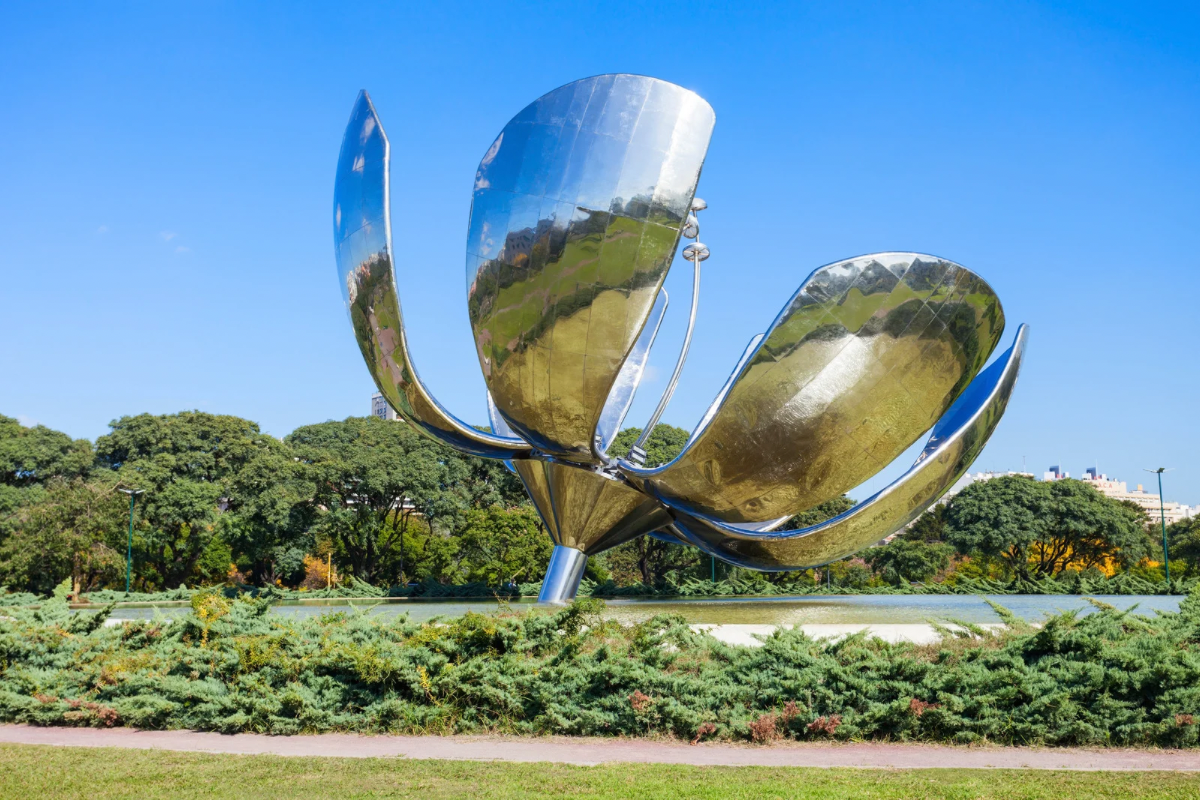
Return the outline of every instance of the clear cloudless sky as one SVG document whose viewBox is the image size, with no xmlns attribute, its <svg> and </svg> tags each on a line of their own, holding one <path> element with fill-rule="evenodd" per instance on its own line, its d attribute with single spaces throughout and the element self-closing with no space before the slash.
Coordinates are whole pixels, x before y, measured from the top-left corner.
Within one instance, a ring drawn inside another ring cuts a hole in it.
<svg viewBox="0 0 1200 800">
<path fill-rule="evenodd" d="M 530 100 L 568 81 L 608 71 L 648 74 L 694 89 L 714 106 L 718 120 L 701 182 L 703 239 L 710 247 L 692 358 L 665 421 L 692 428 L 752 335 L 762 330 L 807 274 L 822 264 L 873 251 L 915 250 L 953 259 L 983 275 L 1003 299 L 1011 337 L 1020 321 L 1033 328 L 1027 361 L 1009 411 L 975 469 L 1099 468 L 1132 484 L 1152 482 L 1143 467 L 1168 466 L 1166 498 L 1200 504 L 1200 6 L 1193 3 L 975 3 L 940 3 L 304 3 L 3 3 L 0 17 L 0 413 L 93 439 L 120 415 L 198 409 L 247 417 L 278 437 L 303 424 L 367 414 L 372 387 L 342 308 L 332 253 L 331 194 L 340 138 L 358 89 L 369 89 L 393 143 L 393 221 L 405 307 L 420 373 L 450 409 L 469 421 L 485 421 L 484 390 L 464 311 L 464 246 L 474 168 L 499 129 Z M 629 424 L 646 419 L 678 352 L 690 279 L 679 259 L 667 283 L 675 302 Z"/>
</svg>

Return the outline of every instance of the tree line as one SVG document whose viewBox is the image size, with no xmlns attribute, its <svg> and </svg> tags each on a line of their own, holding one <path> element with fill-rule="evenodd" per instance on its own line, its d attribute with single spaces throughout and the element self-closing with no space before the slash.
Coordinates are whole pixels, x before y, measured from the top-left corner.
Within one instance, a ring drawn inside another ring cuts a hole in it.
<svg viewBox="0 0 1200 800">
<path fill-rule="evenodd" d="M 552 545 L 520 482 L 498 462 L 469 457 L 422 436 L 406 424 L 366 416 L 303 426 L 280 440 L 263 433 L 254 421 L 192 411 L 166 415 L 143 414 L 119 418 L 94 442 L 0 416 L 0 586 L 45 594 L 68 578 L 76 594 L 103 588 L 124 589 L 127 550 L 132 559 L 131 588 L 141 592 L 222 583 L 318 588 L 352 577 L 380 587 L 427 581 L 449 584 L 480 582 L 495 586 L 539 581 Z M 690 547 L 643 537 L 589 560 L 589 579 L 655 586 L 697 578 L 750 578 L 777 583 L 826 581 L 861 586 L 972 577 L 1031 579 L 1058 575 L 1067 570 L 1124 571 L 1154 578 L 1160 557 L 1142 509 L 1104 497 L 1081 481 L 1040 482 L 1011 475 L 975 484 L 928 513 L 890 543 L 817 570 L 765 575 L 724 565 Z M 1200 574 L 1200 524 L 1191 520 L 1171 526 L 1172 572 Z M 648 465 L 664 464 L 682 449 L 689 435 L 681 429 L 659 424 L 647 440 Z M 847 510 L 854 502 L 843 496 L 792 519 L 793 527 L 813 524 Z M 619 434 L 612 452 L 624 454 L 641 432 L 630 428 Z M 131 530 L 129 492 L 137 492 Z"/>
</svg>

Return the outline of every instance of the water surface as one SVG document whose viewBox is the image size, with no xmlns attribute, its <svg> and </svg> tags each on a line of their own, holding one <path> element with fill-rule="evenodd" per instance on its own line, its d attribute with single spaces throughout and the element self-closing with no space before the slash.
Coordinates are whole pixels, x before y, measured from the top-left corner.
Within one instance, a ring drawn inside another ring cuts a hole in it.
<svg viewBox="0 0 1200 800">
<path fill-rule="evenodd" d="M 760 624 L 865 623 L 869 624 L 908 623 L 953 620 L 975 623 L 999 622 L 999 617 L 981 597 L 970 595 L 870 595 L 838 596 L 809 595 L 803 596 L 667 599 L 607 599 L 605 617 L 636 624 L 657 614 L 681 614 L 691 623 Z M 385 617 L 406 614 L 414 621 L 457 616 L 467 612 L 494 613 L 503 608 L 518 611 L 536 607 L 535 601 L 453 600 L 385 599 L 368 599 L 307 601 L 285 601 L 273 607 L 273 613 L 298 618 L 341 612 L 361 612 Z M 988 598 L 1030 622 L 1041 621 L 1048 615 L 1070 610 L 1091 613 L 1095 608 L 1085 596 L 1059 595 L 997 595 Z M 1136 613 L 1152 616 L 1158 611 L 1177 612 L 1182 596 L 1097 595 L 1092 598 L 1123 610 L 1136 608 Z M 148 605 L 118 607 L 111 616 L 117 619 L 153 618 L 156 614 L 173 615 L 187 613 L 186 605 Z"/>
</svg>

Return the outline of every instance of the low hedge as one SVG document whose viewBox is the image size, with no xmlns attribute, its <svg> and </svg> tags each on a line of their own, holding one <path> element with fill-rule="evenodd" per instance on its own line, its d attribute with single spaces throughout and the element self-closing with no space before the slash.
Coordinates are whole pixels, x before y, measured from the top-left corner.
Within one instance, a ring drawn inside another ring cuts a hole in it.
<svg viewBox="0 0 1200 800">
<path fill-rule="evenodd" d="M 798 630 L 777 630 L 758 648 L 731 647 L 691 629 L 680 616 L 659 616 L 630 628 L 601 618 L 602 602 L 587 598 L 556 612 L 473 614 L 423 624 L 354 612 L 296 619 L 269 613 L 270 598 L 228 599 L 215 591 L 192 595 L 189 614 L 104 627 L 106 613 L 72 613 L 61 600 L 6 610 L 0 621 L 0 720 L 45 725 L 127 726 L 286 734 L 325 731 L 663 736 L 691 740 L 868 739 L 1027 744 L 1196 746 L 1200 696 L 1200 591 L 1183 600 L 1180 611 L 1147 618 L 1099 604 L 1094 614 L 1058 614 L 1036 630 L 997 607 L 1009 626 L 995 634 L 972 626 L 929 647 L 853 636 L 835 643 L 814 641 Z"/>
</svg>

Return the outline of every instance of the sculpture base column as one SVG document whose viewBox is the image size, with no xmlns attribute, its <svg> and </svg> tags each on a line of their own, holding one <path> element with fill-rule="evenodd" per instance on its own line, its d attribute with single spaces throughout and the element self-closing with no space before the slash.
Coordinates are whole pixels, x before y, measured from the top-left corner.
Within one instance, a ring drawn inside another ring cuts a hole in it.
<svg viewBox="0 0 1200 800">
<path fill-rule="evenodd" d="M 574 600 L 584 573 L 588 556 L 578 549 L 558 545 L 554 547 L 538 599 L 538 603 L 561 605 L 567 604 Z"/>
</svg>

